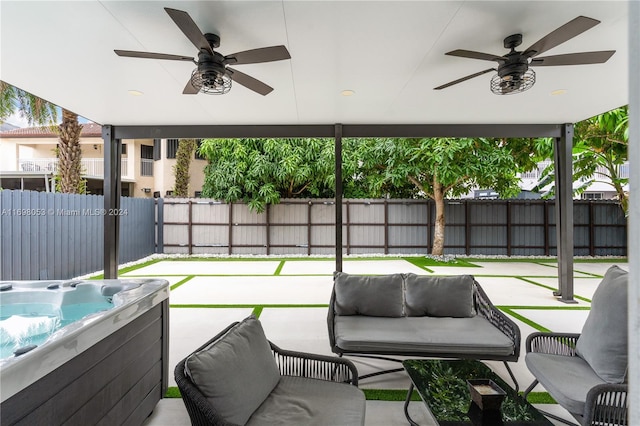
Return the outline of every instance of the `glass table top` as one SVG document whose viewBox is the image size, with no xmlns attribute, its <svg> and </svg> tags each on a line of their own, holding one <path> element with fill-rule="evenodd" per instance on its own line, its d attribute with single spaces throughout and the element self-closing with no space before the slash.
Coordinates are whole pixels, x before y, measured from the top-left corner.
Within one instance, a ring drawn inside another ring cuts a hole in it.
<svg viewBox="0 0 640 426">
<path fill-rule="evenodd" d="M 442 426 L 483 426 L 487 425 L 496 426 L 504 425 L 517 426 L 545 426 L 553 424 L 488 367 L 479 361 L 471 360 L 435 360 L 422 359 L 403 361 L 403 365 L 419 394 L 435 420 Z M 482 410 L 472 401 L 467 383 L 468 379 L 491 379 L 507 393 L 499 411 L 493 410 Z"/>
</svg>

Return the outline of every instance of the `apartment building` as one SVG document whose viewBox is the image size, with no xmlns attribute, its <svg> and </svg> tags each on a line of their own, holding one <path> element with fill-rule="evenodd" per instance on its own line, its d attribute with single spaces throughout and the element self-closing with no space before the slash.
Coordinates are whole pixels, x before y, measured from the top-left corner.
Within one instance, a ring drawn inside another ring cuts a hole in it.
<svg viewBox="0 0 640 426">
<path fill-rule="evenodd" d="M 53 129 L 46 127 L 34 127 L 9 130 L 0 132 L 0 188 L 45 191 L 56 191 L 53 179 L 58 167 L 56 152 L 58 137 Z M 123 147 L 121 162 L 122 195 L 134 197 L 164 197 L 172 194 L 175 181 L 173 171 L 179 139 L 134 139 L 122 141 Z M 103 194 L 104 171 L 103 142 L 100 125 L 92 123 L 84 123 L 80 139 L 82 155 L 82 173 L 87 182 L 87 192 L 93 194 Z M 195 152 L 190 168 L 190 181 L 189 196 L 198 196 L 203 184 L 206 161 Z"/>
</svg>

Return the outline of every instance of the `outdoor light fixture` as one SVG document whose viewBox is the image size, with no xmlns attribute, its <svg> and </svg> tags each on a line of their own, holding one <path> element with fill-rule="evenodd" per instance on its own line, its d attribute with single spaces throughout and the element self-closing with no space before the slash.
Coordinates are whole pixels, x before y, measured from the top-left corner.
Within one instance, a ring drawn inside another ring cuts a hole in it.
<svg viewBox="0 0 640 426">
<path fill-rule="evenodd" d="M 491 90 L 494 94 L 501 95 L 505 95 L 524 92 L 532 87 L 535 83 L 535 73 L 532 69 L 528 69 L 524 73 L 516 72 L 503 74 L 499 72 L 491 78 L 490 85 Z"/>
<path fill-rule="evenodd" d="M 348 89 L 341 91 L 341 95 L 346 97 L 351 96 L 355 94 L 355 91 Z"/>
<path fill-rule="evenodd" d="M 219 95 L 228 93 L 231 89 L 232 83 L 231 77 L 227 74 L 223 72 L 210 71 L 208 70 L 203 72 L 199 69 L 195 69 L 192 74 L 191 79 L 191 83 L 194 88 L 200 88 L 198 93 L 202 93 L 214 95 Z"/>
</svg>

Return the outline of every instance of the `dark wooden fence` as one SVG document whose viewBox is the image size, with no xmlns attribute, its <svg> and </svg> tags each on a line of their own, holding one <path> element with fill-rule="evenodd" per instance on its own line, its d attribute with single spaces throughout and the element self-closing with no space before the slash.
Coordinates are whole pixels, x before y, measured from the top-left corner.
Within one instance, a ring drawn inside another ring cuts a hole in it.
<svg viewBox="0 0 640 426">
<path fill-rule="evenodd" d="M 335 253 L 335 205 L 332 199 L 283 200 L 280 204 L 268 206 L 266 211 L 259 214 L 250 212 L 246 204 L 240 203 L 227 204 L 205 199 L 168 199 L 159 201 L 160 230 L 159 250 L 166 253 L 217 254 L 310 255 Z M 446 202 L 445 253 L 464 255 L 504 255 L 509 256 L 556 255 L 554 200 L 451 200 Z M 431 252 L 435 217 L 435 204 L 429 200 L 410 200 L 350 199 L 343 201 L 343 245 L 345 254 L 426 254 Z M 575 200 L 574 205 L 574 255 L 606 255 L 623 256 L 627 254 L 626 219 L 618 203 L 607 201 L 589 201 Z"/>
<path fill-rule="evenodd" d="M 0 280 L 66 279 L 103 269 L 104 255 L 104 203 L 103 196 L 93 195 L 79 195 L 25 191 L 0 190 Z M 121 263 L 133 261 L 155 252 L 155 200 L 123 197 L 121 203 L 120 241 L 119 255 Z"/>
</svg>

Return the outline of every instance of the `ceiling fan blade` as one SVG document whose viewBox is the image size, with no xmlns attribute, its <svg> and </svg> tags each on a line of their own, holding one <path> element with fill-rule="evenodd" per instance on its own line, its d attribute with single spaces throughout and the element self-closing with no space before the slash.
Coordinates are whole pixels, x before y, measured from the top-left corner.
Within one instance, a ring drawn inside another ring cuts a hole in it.
<svg viewBox="0 0 640 426">
<path fill-rule="evenodd" d="M 558 28 L 541 39 L 524 51 L 523 55 L 527 57 L 534 57 L 557 46 L 586 31 L 600 23 L 598 20 L 582 16 L 578 16 L 578 17 Z"/>
<path fill-rule="evenodd" d="M 476 77 L 487 73 L 493 71 L 497 71 L 496 69 L 492 68 L 490 68 L 461 78 L 437 87 L 433 89 L 436 90 L 440 90 L 451 86 L 465 81 Z"/>
<path fill-rule="evenodd" d="M 274 89 L 266 84 L 248 75 L 234 69 L 227 67 L 228 73 L 232 80 L 244 86 L 249 89 L 254 91 L 264 96 L 270 93 Z"/>
<path fill-rule="evenodd" d="M 123 50 L 113 50 L 117 55 L 123 57 L 146 58 L 150 59 L 173 60 L 195 62 L 194 58 L 185 56 L 158 53 L 146 52 L 133 51 Z"/>
<path fill-rule="evenodd" d="M 165 10 L 180 29 L 195 46 L 200 50 L 204 50 L 210 54 L 214 55 L 211 47 L 201 31 L 187 12 L 169 8 L 164 8 Z"/>
<path fill-rule="evenodd" d="M 604 51 L 584 52 L 541 57 L 537 57 L 532 60 L 530 64 L 532 66 L 557 66 L 572 65 L 595 64 L 604 63 L 615 53 L 615 49 L 610 51 Z"/>
<path fill-rule="evenodd" d="M 445 55 L 455 56 L 474 59 L 493 61 L 506 61 L 502 56 L 489 54 L 485 53 L 459 49 L 449 52 L 445 53 Z"/>
<path fill-rule="evenodd" d="M 249 50 L 235 53 L 225 56 L 225 63 L 234 64 L 250 64 L 284 60 L 292 58 L 285 46 L 280 45 L 278 46 L 274 46 Z"/>
<path fill-rule="evenodd" d="M 185 94 L 196 94 L 200 92 L 201 87 L 197 87 L 193 85 L 190 78 L 185 86 L 185 87 L 182 93 Z"/>
</svg>

